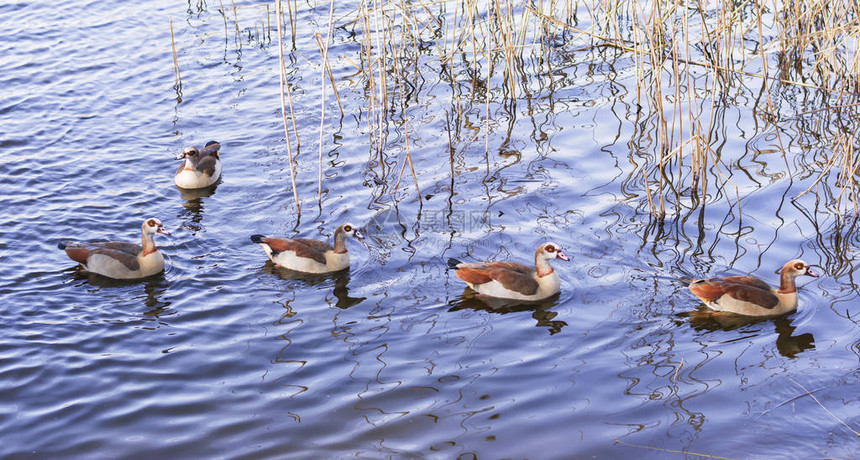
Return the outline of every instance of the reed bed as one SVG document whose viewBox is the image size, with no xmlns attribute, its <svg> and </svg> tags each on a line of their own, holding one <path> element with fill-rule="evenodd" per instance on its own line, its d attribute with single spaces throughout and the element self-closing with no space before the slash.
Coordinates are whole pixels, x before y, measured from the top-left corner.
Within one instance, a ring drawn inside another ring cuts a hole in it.
<svg viewBox="0 0 860 460">
<path fill-rule="evenodd" d="M 721 147 L 719 115 L 733 104 L 741 91 L 755 99 L 751 104 L 755 132 L 774 136 L 774 147 L 740 154 L 753 162 L 780 156 L 787 175 L 795 174 L 795 161 L 785 156 L 791 142 L 782 135 L 791 126 L 815 127 L 820 131 L 839 126 L 840 133 L 822 132 L 818 149 L 826 150 L 826 158 L 812 165 L 821 174 L 807 190 L 792 197 L 797 198 L 826 187 L 834 208 L 858 213 L 858 161 L 855 153 L 857 118 L 842 118 L 860 106 L 860 5 L 845 0 L 796 2 L 715 1 L 513 0 L 366 0 L 352 5 L 323 2 L 309 6 L 277 0 L 274 23 L 281 53 L 286 42 L 306 61 L 312 44 L 302 39 L 295 23 L 311 16 L 319 29 L 313 38 L 319 51 L 319 84 L 323 95 L 318 141 L 318 201 L 322 195 L 325 106 L 333 98 L 341 115 L 359 113 L 367 135 L 370 163 L 381 183 L 392 183 L 395 195 L 407 166 L 420 202 L 420 179 L 408 145 L 418 131 L 412 122 L 414 107 L 426 104 L 425 81 L 445 82 L 450 90 L 438 112 L 451 113 L 451 132 L 472 136 L 458 141 L 470 143 L 483 140 L 485 153 L 491 154 L 491 134 L 498 123 L 499 112 L 514 111 L 517 103 L 556 90 L 556 69 L 581 63 L 610 62 L 624 76 L 632 109 L 628 120 L 634 131 L 630 141 L 630 161 L 634 165 L 625 183 L 644 211 L 661 218 L 710 201 L 725 200 L 735 207 L 749 191 L 732 179 L 738 177 L 739 159 Z M 237 7 L 232 1 L 226 10 L 222 4 L 226 33 L 231 16 L 238 42 L 246 34 L 249 41 L 269 42 L 272 24 L 267 3 Z M 283 104 L 286 142 L 300 145 L 288 83 L 283 72 L 281 84 L 289 104 Z M 331 55 L 332 30 L 348 31 L 355 45 Z M 360 106 L 344 106 L 339 94 L 348 88 L 363 93 Z M 390 162 L 391 132 L 398 132 L 396 167 Z M 331 68 L 353 67 L 354 74 L 338 80 Z M 507 153 L 507 139 L 502 139 L 498 154 Z M 239 20 L 243 8 L 252 18 Z M 839 121 L 821 129 L 822 121 Z"/>
</svg>

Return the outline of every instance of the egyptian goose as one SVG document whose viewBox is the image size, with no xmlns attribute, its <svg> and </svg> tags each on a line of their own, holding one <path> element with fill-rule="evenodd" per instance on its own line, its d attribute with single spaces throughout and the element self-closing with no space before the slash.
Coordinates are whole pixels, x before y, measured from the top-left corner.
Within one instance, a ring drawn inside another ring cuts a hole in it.
<svg viewBox="0 0 860 460">
<path fill-rule="evenodd" d="M 807 263 L 799 259 L 794 259 L 782 266 L 779 289 L 773 288 L 760 279 L 752 276 L 733 276 L 692 280 L 689 286 L 690 291 L 700 299 L 709 307 L 714 310 L 724 312 L 730 312 L 750 316 L 764 316 L 779 315 L 794 310 L 797 306 L 797 296 L 795 278 L 801 275 L 818 276 Z"/>
<path fill-rule="evenodd" d="M 193 146 L 186 147 L 176 159 L 179 160 L 184 160 L 176 171 L 174 180 L 176 185 L 181 188 L 188 189 L 195 189 L 208 187 L 215 183 L 221 176 L 222 165 L 219 156 L 220 144 L 214 141 L 210 141 L 200 150 Z"/>
<path fill-rule="evenodd" d="M 535 267 L 509 262 L 465 263 L 455 259 L 449 259 L 450 268 L 456 268 L 455 275 L 462 280 L 471 288 L 479 294 L 491 297 L 516 300 L 533 301 L 545 299 L 557 293 L 560 288 L 560 278 L 548 261 L 552 259 L 570 260 L 555 243 L 548 242 L 539 246 L 535 252 Z"/>
<path fill-rule="evenodd" d="M 289 239 L 269 238 L 262 235 L 251 235 L 251 241 L 260 245 L 275 265 L 284 268 L 309 273 L 329 273 L 343 270 L 349 267 L 349 255 L 346 245 L 346 237 L 354 237 L 361 241 L 365 238 L 354 225 L 346 223 L 339 226 L 336 230 L 334 236 L 334 246 L 322 241 L 302 238 Z"/>
<path fill-rule="evenodd" d="M 170 235 L 157 218 L 149 218 L 144 221 L 141 228 L 142 240 L 142 246 L 136 244 L 123 242 L 89 243 L 59 243 L 58 247 L 64 250 L 69 258 L 83 265 L 86 271 L 115 279 L 136 279 L 148 277 L 162 272 L 164 267 L 164 258 L 155 245 L 153 236 L 157 233 Z"/>
</svg>

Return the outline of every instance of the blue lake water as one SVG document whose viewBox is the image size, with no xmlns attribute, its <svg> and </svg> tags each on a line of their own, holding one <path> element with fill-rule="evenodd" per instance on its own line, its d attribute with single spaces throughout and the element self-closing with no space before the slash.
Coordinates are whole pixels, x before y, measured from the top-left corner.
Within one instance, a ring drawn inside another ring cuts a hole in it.
<svg viewBox="0 0 860 460">
<path fill-rule="evenodd" d="M 455 85 L 429 55 L 413 71 L 410 89 L 390 89 L 405 105 L 375 134 L 367 84 L 359 74 L 362 33 L 356 24 L 335 28 L 329 53 L 343 116 L 329 86 L 323 95 L 317 33 L 326 34 L 329 4 L 298 4 L 296 48 L 285 41 L 286 65 L 301 146 L 294 150 L 301 215 L 295 211 L 281 109 L 274 4 L 236 3 L 236 13 L 212 2 L 104 1 L 0 3 L 0 193 L 5 217 L 0 228 L 0 458 L 67 457 L 487 458 L 664 457 L 672 450 L 734 458 L 856 457 L 860 424 L 860 333 L 855 265 L 860 240 L 854 213 L 834 205 L 822 183 L 805 195 L 823 170 L 829 129 L 792 117 L 817 103 L 803 94 L 783 94 L 779 124 L 759 124 L 753 113 L 760 87 L 742 86 L 715 115 L 712 146 L 724 163 L 699 203 L 686 175 L 679 205 L 668 204 L 665 220 L 650 216 L 640 168 L 653 148 L 654 123 L 633 106 L 635 78 L 631 59 L 595 51 L 553 55 L 552 72 L 528 76 L 515 103 L 505 99 L 501 73 L 488 81 L 491 104 L 479 98 L 461 62 L 450 66 Z M 684 276 L 752 273 L 776 284 L 780 265 L 798 256 L 824 275 L 800 280 L 800 309 L 783 317 L 758 320 L 713 317 L 678 279 Z M 464 284 L 446 270 L 446 259 L 531 261 L 536 246 L 549 239 L 559 244 L 572 261 L 553 264 L 563 279 L 561 294 L 538 305 L 496 307 L 464 295 Z M 82 274 L 55 244 L 66 239 L 139 241 L 140 223 L 157 216 L 173 234 L 155 238 L 168 263 L 163 275 L 139 282 L 115 282 Z M 367 246 L 350 241 L 351 270 L 338 276 L 302 277 L 275 269 L 249 235 L 326 238 L 345 220 L 365 228 Z M 201 146 L 210 139 L 222 142 L 223 180 L 212 193 L 190 194 L 173 186 L 174 157 L 185 145 Z M 170 36 L 171 18 L 182 86 L 176 90 Z M 339 4 L 333 16 L 345 25 L 356 10 Z M 408 152 L 414 162 L 420 198 L 408 166 L 397 183 Z M 320 148 L 321 101 L 327 110 Z"/>
</svg>

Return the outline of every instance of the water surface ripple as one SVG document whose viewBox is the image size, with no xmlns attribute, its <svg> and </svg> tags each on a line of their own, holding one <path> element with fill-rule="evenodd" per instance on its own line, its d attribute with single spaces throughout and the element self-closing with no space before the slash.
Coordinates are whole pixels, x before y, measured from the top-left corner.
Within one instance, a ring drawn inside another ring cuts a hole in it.
<svg viewBox="0 0 860 460">
<path fill-rule="evenodd" d="M 666 449 L 730 457 L 853 457 L 858 450 L 857 438 L 804 393 L 810 390 L 830 412 L 859 430 L 857 295 L 848 254 L 859 246 L 857 232 L 844 220 L 810 221 L 802 206 L 789 200 L 810 184 L 788 180 L 781 156 L 740 157 L 738 165 L 750 173 L 731 177 L 743 192 L 742 219 L 724 197 L 710 194 L 701 208 L 657 221 L 646 213 L 632 137 L 646 137 L 634 123 L 629 100 L 632 70 L 596 78 L 609 64 L 559 58 L 552 73 L 528 83 L 536 96 L 512 109 L 494 99 L 489 127 L 485 123 L 483 102 L 463 109 L 470 129 L 455 132 L 450 158 L 445 118 L 451 90 L 439 75 L 423 74 L 413 82 L 409 130 L 392 123 L 382 157 L 368 147 L 366 96 L 345 56 L 356 53 L 359 38 L 340 27 L 330 51 L 346 115 L 339 117 L 334 99 L 327 107 L 322 196 L 316 202 L 320 88 L 315 33 L 325 29 L 323 13 L 299 6 L 299 49 L 286 58 L 302 143 L 297 155 L 301 217 L 294 212 L 279 101 L 277 47 L 259 34 L 264 9 L 240 2 L 239 37 L 213 5 L 152 0 L 116 3 L 79 0 L 0 4 L 0 87 L 0 197 L 4 210 L 0 248 L 0 294 L 3 324 L 0 341 L 0 457 L 254 457 L 305 458 L 370 457 L 486 458 L 663 457 Z M 773 282 L 782 262 L 798 255 L 823 269 L 824 278 L 802 281 L 801 309 L 783 318 L 733 322 L 708 316 L 677 278 L 685 274 L 755 273 Z M 445 269 L 446 258 L 530 260 L 536 246 L 549 238 L 562 246 L 573 261 L 555 264 L 563 279 L 561 295 L 534 306 L 495 307 L 463 295 L 464 285 Z M 173 235 L 156 239 L 168 262 L 164 274 L 138 282 L 116 282 L 81 274 L 55 245 L 65 239 L 137 241 L 142 220 L 158 216 Z M 327 238 L 346 220 L 366 228 L 368 247 L 349 242 L 354 265 L 346 275 L 310 277 L 275 269 L 247 236 L 254 234 Z M 222 142 L 223 180 L 212 193 L 184 194 L 172 184 L 173 156 L 185 146 L 210 141 Z M 715 131 L 727 152 L 763 151 L 776 142 L 767 132 L 748 132 L 748 106 L 724 112 Z M 408 168 L 399 189 L 393 190 L 404 156 L 407 135 L 423 197 L 419 207 Z M 174 87 L 168 18 L 173 22 L 182 82 L 181 94 Z M 814 180 L 816 163 L 795 159 L 796 177 Z"/>
</svg>

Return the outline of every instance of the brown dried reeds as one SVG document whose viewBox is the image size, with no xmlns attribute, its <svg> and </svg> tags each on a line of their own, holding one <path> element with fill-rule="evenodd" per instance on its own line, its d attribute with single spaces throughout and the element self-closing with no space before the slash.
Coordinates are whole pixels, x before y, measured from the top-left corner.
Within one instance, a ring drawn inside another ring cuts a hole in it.
<svg viewBox="0 0 860 460">
<path fill-rule="evenodd" d="M 174 87 L 177 97 L 177 102 L 180 103 L 182 102 L 182 85 L 180 72 L 176 50 L 172 20 L 170 16 L 169 21 L 170 33 L 174 75 L 175 80 Z"/>
<path fill-rule="evenodd" d="M 591 30 L 590 37 L 632 53 L 636 70 L 636 100 L 646 102 L 646 116 L 655 128 L 655 142 L 650 146 L 652 159 L 641 166 L 645 172 L 645 196 L 650 214 L 664 216 L 663 197 L 677 203 L 681 198 L 677 192 L 684 185 L 678 182 L 686 176 L 688 190 L 698 192 L 697 202 L 707 195 L 709 182 L 716 182 L 718 190 L 728 185 L 727 166 L 712 148 L 715 111 L 734 87 L 759 83 L 762 104 L 753 108 L 760 130 L 772 133 L 784 157 L 785 149 L 778 124 L 784 123 L 771 96 L 792 87 L 800 87 L 821 92 L 821 99 L 857 99 L 860 25 L 857 6 L 847 2 L 803 2 L 768 5 L 758 2 L 687 3 L 676 0 L 645 3 L 604 1 L 590 11 L 592 23 L 599 26 Z M 851 194 L 841 188 L 838 195 L 853 202 L 859 188 L 855 176 L 846 172 L 853 168 L 852 155 L 838 155 L 843 164 L 836 181 L 840 188 L 851 184 Z M 674 185 L 666 188 L 667 169 L 670 164 L 675 167 Z M 617 26 L 619 16 L 633 25 L 626 33 Z M 848 141 L 836 146 L 841 152 L 848 152 Z M 791 163 L 785 158 L 786 172 L 791 175 Z M 664 107 L 664 101 L 672 101 L 671 111 Z M 656 197 L 651 197 L 652 183 L 656 184 Z M 834 160 L 822 172 L 823 179 Z M 786 53 L 795 53 L 789 60 Z"/>
<path fill-rule="evenodd" d="M 296 175 L 289 129 L 287 120 L 286 99 L 290 96 L 290 113 L 296 138 L 298 140 L 297 131 L 295 128 L 295 116 L 293 112 L 289 86 L 287 80 L 282 41 L 281 0 L 276 0 L 277 33 L 278 37 L 280 98 L 282 118 L 288 155 L 290 173 L 292 190 L 297 214 L 301 215 L 301 210 L 296 183 Z"/>
<path fill-rule="evenodd" d="M 370 0 L 339 16 L 343 7 L 330 3 L 327 33 L 315 35 L 321 58 L 320 82 L 322 95 L 318 163 L 318 201 L 322 190 L 322 156 L 327 86 L 331 86 L 342 116 L 347 109 L 341 102 L 330 59 L 343 59 L 358 70 L 349 80 L 363 95 L 362 120 L 367 134 L 371 168 L 383 182 L 393 181 L 395 193 L 408 165 L 419 202 L 422 195 L 412 148 L 416 134 L 409 108 L 425 103 L 417 85 L 432 78 L 451 85 L 452 117 L 457 122 L 484 127 L 485 150 L 489 155 L 493 109 L 513 110 L 518 100 L 530 98 L 536 75 L 551 75 L 554 62 L 583 52 L 632 62 L 631 102 L 635 107 L 632 183 L 639 187 L 640 204 L 658 218 L 682 207 L 694 207 L 716 195 L 735 202 L 741 194 L 730 178 L 737 165 L 721 151 L 720 113 L 733 103 L 732 94 L 760 87 L 751 108 L 756 132 L 773 134 L 788 175 L 793 175 L 781 135 L 786 119 L 781 93 L 803 89 L 833 107 L 856 104 L 860 87 L 860 7 L 849 1 L 823 2 L 814 0 L 786 3 L 663 0 L 651 2 L 603 0 L 540 0 L 524 3 L 511 0 L 430 0 L 419 2 Z M 858 212 L 860 195 L 853 139 L 847 137 L 834 144 L 841 156 L 821 166 L 821 176 L 814 185 L 844 186 L 835 195 Z M 332 57 L 329 52 L 332 26 L 356 29 L 358 54 Z M 284 94 L 292 107 L 281 50 L 282 113 L 289 146 Z M 287 15 L 295 48 L 297 5 L 287 2 Z M 392 132 L 398 133 L 399 158 L 389 159 Z M 281 1 L 277 1 L 279 48 L 284 34 Z M 463 116 L 464 112 L 478 115 L 480 123 Z M 299 137 L 292 111 L 294 138 Z"/>
</svg>

